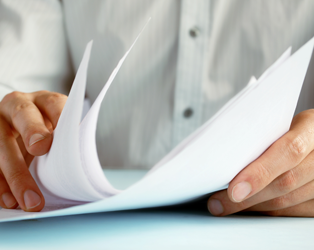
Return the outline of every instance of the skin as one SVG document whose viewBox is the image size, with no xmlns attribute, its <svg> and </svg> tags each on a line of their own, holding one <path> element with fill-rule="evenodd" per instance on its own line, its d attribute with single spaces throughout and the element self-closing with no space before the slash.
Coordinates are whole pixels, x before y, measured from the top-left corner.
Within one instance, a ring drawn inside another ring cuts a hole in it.
<svg viewBox="0 0 314 250">
<path fill-rule="evenodd" d="M 208 208 L 211 213 L 216 216 L 223 216 L 235 213 L 241 211 L 252 211 L 274 216 L 287 216 L 310 217 L 314 217 L 314 114 L 314 110 L 306 110 L 295 116 L 288 132 L 275 142 L 257 159 L 241 171 L 230 183 L 228 189 L 216 193 L 208 199 Z"/>
<path fill-rule="evenodd" d="M 13 92 L 5 96 L 0 103 L 0 206 L 5 208 L 14 209 L 19 206 L 25 211 L 36 212 L 42 210 L 45 204 L 44 198 L 32 177 L 28 169 L 29 166 L 34 157 L 42 155 L 49 151 L 52 141 L 52 133 L 57 124 L 58 120 L 67 98 L 65 95 L 46 91 L 38 91 L 40 92 L 29 93 Z"/>
<path fill-rule="evenodd" d="M 274 216 L 295 216 L 314 217 L 314 110 L 307 110 L 297 115 L 293 120 L 289 131 L 274 143 L 257 159 L 241 171 L 231 182 L 228 189 L 216 193 L 208 199 L 208 210 L 215 216 L 223 216 L 241 211 L 254 211 Z M 13 92 L 4 97 L 0 104 L 0 206 L 9 209 L 14 209 L 20 206 L 23 210 L 33 212 L 40 211 L 45 205 L 44 198 L 28 170 L 29 165 L 34 157 L 45 154 L 49 151 L 52 141 L 52 133 L 56 126 L 67 97 L 61 94 L 47 91 L 41 91 L 32 93 Z"/>
</svg>

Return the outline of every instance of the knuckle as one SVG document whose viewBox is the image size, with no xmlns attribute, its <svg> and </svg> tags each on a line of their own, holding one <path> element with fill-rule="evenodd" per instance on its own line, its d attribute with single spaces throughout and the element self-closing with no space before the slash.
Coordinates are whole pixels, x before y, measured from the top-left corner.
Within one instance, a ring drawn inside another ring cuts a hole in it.
<svg viewBox="0 0 314 250">
<path fill-rule="evenodd" d="M 45 100 L 48 105 L 54 105 L 59 102 L 64 100 L 66 97 L 66 96 L 60 93 L 52 92 L 53 93 L 49 93 L 49 94 L 46 98 L 46 100 Z"/>
<path fill-rule="evenodd" d="M 11 172 L 7 179 L 8 183 L 11 187 L 17 188 L 21 186 L 25 179 L 26 181 L 27 179 L 27 174 L 23 171 L 14 171 L 12 174 Z"/>
<path fill-rule="evenodd" d="M 24 96 L 24 93 L 18 91 L 14 91 L 4 96 L 1 102 L 3 105 L 3 103 L 7 103 L 12 102 L 12 101 L 20 98 Z"/>
<path fill-rule="evenodd" d="M 287 193 L 291 192 L 293 190 L 297 187 L 297 181 L 293 170 L 290 170 L 288 171 L 278 178 L 277 185 L 277 187 L 276 187 L 280 192 L 284 194 Z"/>
<path fill-rule="evenodd" d="M 32 107 L 33 104 L 31 102 L 25 101 L 27 102 L 23 102 L 16 104 L 14 107 L 13 105 L 12 116 L 13 119 L 17 117 L 21 112 L 23 112 L 29 108 Z"/>
<path fill-rule="evenodd" d="M 18 91 L 14 91 L 10 93 L 5 96 L 5 98 L 14 99 L 18 98 L 24 95 L 24 93 Z"/>
<path fill-rule="evenodd" d="M 285 208 L 289 201 L 284 197 L 282 196 L 280 197 L 278 197 L 270 201 L 270 207 L 274 209 L 278 209 Z"/>
<path fill-rule="evenodd" d="M 290 155 L 292 161 L 297 162 L 304 157 L 305 154 L 307 150 L 306 144 L 304 140 L 299 136 L 296 136 L 292 138 L 286 138 L 286 142 L 285 143 L 288 150 L 288 154 Z"/>
<path fill-rule="evenodd" d="M 260 184 L 261 182 L 268 181 L 272 179 L 272 174 L 270 169 L 265 166 L 262 162 L 258 161 L 255 161 L 256 165 L 254 171 L 255 169 L 255 173 L 253 182 Z"/>
</svg>

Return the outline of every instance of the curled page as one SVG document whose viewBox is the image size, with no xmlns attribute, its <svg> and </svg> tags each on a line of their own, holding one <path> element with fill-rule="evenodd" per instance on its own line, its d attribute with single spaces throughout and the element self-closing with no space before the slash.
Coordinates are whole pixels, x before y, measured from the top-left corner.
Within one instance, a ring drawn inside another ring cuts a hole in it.
<svg viewBox="0 0 314 250">
<path fill-rule="evenodd" d="M 92 106 L 83 120 L 80 126 L 80 143 L 79 141 L 80 149 L 82 166 L 85 173 L 90 183 L 97 192 L 104 197 L 108 197 L 112 195 L 121 192 L 116 189 L 109 183 L 104 174 L 100 163 L 98 158 L 96 144 L 96 138 L 95 138 L 97 123 L 98 116 L 102 101 L 115 77 L 127 56 L 137 41 L 139 37 L 145 28 L 150 19 L 149 19 L 129 49 L 125 54 L 120 60 L 117 66 L 113 71 L 104 87 L 94 102 Z"/>
<path fill-rule="evenodd" d="M 87 71 L 90 54 L 92 46 L 92 41 L 87 46 L 72 87 L 67 101 L 60 117 L 56 128 L 53 135 L 53 142 L 49 153 L 38 158 L 35 171 L 39 180 L 44 187 L 53 194 L 66 199 L 84 201 L 92 201 L 98 199 L 102 199 L 102 196 L 98 194 L 90 183 L 83 170 L 80 158 L 79 135 L 79 127 L 83 106 L 85 91 Z"/>
<path fill-rule="evenodd" d="M 65 106 L 59 119 L 57 127 L 54 132 L 54 139 L 49 153 L 36 160 L 35 173 L 37 180 L 44 189 L 58 197 L 70 200 L 90 202 L 103 199 L 119 192 L 120 191 L 112 187 L 105 177 L 98 159 L 95 135 L 98 115 L 101 103 L 107 91 L 123 63 L 149 21 L 149 19 L 129 49 L 119 62 L 117 66 L 113 71 L 104 87 L 80 125 L 80 121 L 83 107 L 86 84 L 87 69 L 92 46 L 92 42 L 88 43 L 82 60 Z"/>
</svg>

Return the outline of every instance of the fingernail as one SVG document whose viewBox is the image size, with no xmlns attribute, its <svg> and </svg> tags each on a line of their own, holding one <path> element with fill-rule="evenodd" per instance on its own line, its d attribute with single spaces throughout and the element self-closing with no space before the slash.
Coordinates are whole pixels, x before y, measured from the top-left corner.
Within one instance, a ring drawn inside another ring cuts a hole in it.
<svg viewBox="0 0 314 250">
<path fill-rule="evenodd" d="M 222 214 L 224 211 L 224 209 L 220 201 L 216 199 L 210 199 L 208 203 L 208 209 L 211 214 L 216 216 Z"/>
<path fill-rule="evenodd" d="M 36 207 L 41 203 L 41 199 L 39 195 L 33 191 L 31 190 L 26 190 L 24 194 L 24 200 L 26 208 L 29 209 Z"/>
<path fill-rule="evenodd" d="M 17 202 L 16 201 L 13 195 L 12 194 L 7 192 L 8 193 L 5 193 L 2 195 L 2 199 L 4 203 L 7 208 L 11 208 L 15 206 Z"/>
<path fill-rule="evenodd" d="M 241 182 L 234 186 L 232 190 L 232 197 L 235 202 L 240 202 L 246 198 L 251 192 L 252 191 L 252 187 L 250 183 L 243 181 L 245 182 Z"/>
<path fill-rule="evenodd" d="M 32 135 L 29 141 L 29 146 L 31 146 L 36 143 L 44 139 L 45 137 L 43 135 L 39 134 L 36 134 Z"/>
</svg>

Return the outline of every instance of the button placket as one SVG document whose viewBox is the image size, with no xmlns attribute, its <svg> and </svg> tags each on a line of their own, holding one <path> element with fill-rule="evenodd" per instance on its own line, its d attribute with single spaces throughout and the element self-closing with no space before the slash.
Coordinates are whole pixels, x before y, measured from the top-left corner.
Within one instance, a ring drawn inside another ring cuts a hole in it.
<svg viewBox="0 0 314 250">
<path fill-rule="evenodd" d="M 181 15 L 179 37 L 179 42 L 176 78 L 174 106 L 173 144 L 174 146 L 181 142 L 181 141 L 201 125 L 202 105 L 202 87 L 203 67 L 206 42 L 207 40 L 203 33 L 209 25 L 209 0 L 201 0 L 195 1 L 183 0 L 181 3 Z"/>
</svg>

